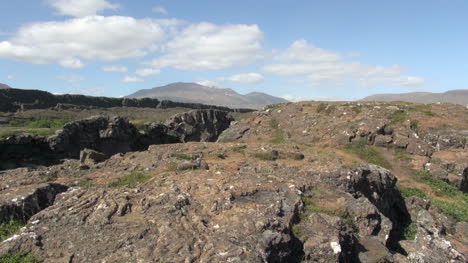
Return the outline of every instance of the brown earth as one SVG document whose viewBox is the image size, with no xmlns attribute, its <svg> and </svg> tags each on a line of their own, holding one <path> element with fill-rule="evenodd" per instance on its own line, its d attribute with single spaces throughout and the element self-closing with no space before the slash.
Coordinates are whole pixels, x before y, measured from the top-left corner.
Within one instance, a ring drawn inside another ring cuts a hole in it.
<svg viewBox="0 0 468 263">
<path fill-rule="evenodd" d="M 12 237 L 0 243 L 0 256 L 28 251 L 43 262 L 465 262 L 468 257 L 468 223 L 444 214 L 426 198 L 404 197 L 398 185 L 419 189 L 432 198 L 453 202 L 450 196 L 437 196 L 432 187 L 416 178 L 412 172 L 425 168 L 432 172 L 436 168 L 441 170 L 436 176 L 458 188 L 461 196 L 465 190 L 468 163 L 463 163 L 467 150 L 468 110 L 461 106 L 376 103 L 330 103 L 309 102 L 305 103 L 275 105 L 236 122 L 222 134 L 217 142 L 195 142 L 150 146 L 146 151 L 117 154 L 102 162 L 90 162 L 85 166 L 78 160 L 69 160 L 57 165 L 15 169 L 0 172 L 0 215 L 29 223 Z M 33 198 L 38 189 L 50 189 L 49 198 Z M 373 156 L 381 156 L 382 160 L 359 154 L 370 149 Z M 33 212 L 22 213 L 21 207 L 39 207 Z M 368 162 L 383 164 L 387 169 Z"/>
</svg>

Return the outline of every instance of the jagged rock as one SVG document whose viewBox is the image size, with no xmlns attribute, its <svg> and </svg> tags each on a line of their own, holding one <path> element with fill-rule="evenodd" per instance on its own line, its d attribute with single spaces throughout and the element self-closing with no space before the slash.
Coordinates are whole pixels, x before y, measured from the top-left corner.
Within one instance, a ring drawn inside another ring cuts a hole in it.
<svg viewBox="0 0 468 263">
<path fill-rule="evenodd" d="M 426 143 L 420 140 L 412 139 L 410 139 L 408 144 L 406 148 L 407 152 L 411 154 L 425 156 L 431 156 L 434 151 L 434 149 Z"/>
<path fill-rule="evenodd" d="M 42 210 L 53 204 L 53 203 L 57 194 L 67 191 L 67 186 L 55 183 L 41 183 L 43 184 L 35 185 L 25 186 L 8 189 L 1 191 L 0 204 L 0 222 L 7 222 L 10 220 L 17 220 L 24 223 L 28 221 L 30 217 Z"/>
<path fill-rule="evenodd" d="M 228 128 L 230 124 L 233 120 L 226 111 L 212 110 L 199 110 L 193 111 L 176 115 L 166 122 L 166 126 L 168 126 L 169 133 L 173 134 L 183 142 L 196 141 L 216 141 L 218 137 L 224 130 Z"/>
<path fill-rule="evenodd" d="M 250 130 L 250 128 L 248 127 L 244 127 L 236 125 L 232 125 L 231 123 L 231 126 L 227 129 L 221 133 L 218 139 L 218 142 L 229 142 L 237 140 L 241 138 L 246 132 Z"/>
<path fill-rule="evenodd" d="M 46 138 L 40 136 L 26 135 L 19 136 L 12 136 L 0 142 L 0 161 L 1 159 L 0 165 L 0 169 L 2 168 L 1 166 L 6 165 L 3 162 L 11 162 L 14 168 L 18 162 L 27 162 L 34 159 L 40 162 L 51 163 L 50 159 L 53 158 L 53 153 L 50 148 L 46 139 Z"/>
<path fill-rule="evenodd" d="M 414 240 L 405 240 L 398 242 L 408 255 L 407 257 L 410 262 L 433 262 L 438 263 L 449 262 L 465 262 L 466 258 L 458 251 L 455 248 L 448 239 L 447 232 L 448 224 L 447 226 L 448 219 L 444 216 L 439 215 L 435 216 L 431 213 L 430 206 L 430 202 L 416 197 L 411 197 L 406 200 L 408 210 L 411 216 L 411 220 L 417 227 L 417 232 Z"/>
<path fill-rule="evenodd" d="M 337 216 L 333 216 L 325 214 L 312 213 L 305 223 L 301 232 L 307 233 L 307 236 L 303 242 L 303 249 L 304 251 L 303 262 L 338 262 L 344 249 L 340 243 L 341 239 L 340 234 L 341 225 L 340 224 L 340 218 Z"/>
<path fill-rule="evenodd" d="M 104 161 L 105 160 L 109 157 L 108 156 L 100 152 L 85 148 L 84 150 L 80 151 L 80 163 L 83 164 L 93 164 Z"/>
<path fill-rule="evenodd" d="M 392 142 L 392 137 L 389 135 L 378 135 L 375 137 L 374 144 L 374 145 L 379 146 L 386 146 Z"/>
<path fill-rule="evenodd" d="M 440 178 L 446 179 L 450 183 L 456 186 L 461 190 L 468 193 L 468 151 L 438 151 L 440 152 L 435 152 L 432 156 L 430 165 L 427 165 L 427 169 L 434 175 Z"/>
</svg>

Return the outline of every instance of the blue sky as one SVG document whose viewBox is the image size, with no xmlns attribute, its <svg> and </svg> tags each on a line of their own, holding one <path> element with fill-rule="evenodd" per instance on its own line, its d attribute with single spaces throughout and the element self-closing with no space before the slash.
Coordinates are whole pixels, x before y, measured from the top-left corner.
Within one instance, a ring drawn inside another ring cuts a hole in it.
<svg viewBox="0 0 468 263">
<path fill-rule="evenodd" d="M 370 94 L 421 91 L 441 92 L 446 90 L 467 88 L 465 82 L 468 71 L 468 2 L 463 0 L 439 1 L 434 0 L 420 1 L 337 1 L 260 1 L 104 0 L 18 0 L 0 2 L 0 81 L 16 88 L 47 90 L 56 93 L 78 93 L 90 95 L 123 96 L 143 88 L 149 88 L 179 81 L 201 83 L 207 85 L 233 89 L 241 93 L 258 91 L 295 100 L 304 99 L 356 99 Z"/>
</svg>

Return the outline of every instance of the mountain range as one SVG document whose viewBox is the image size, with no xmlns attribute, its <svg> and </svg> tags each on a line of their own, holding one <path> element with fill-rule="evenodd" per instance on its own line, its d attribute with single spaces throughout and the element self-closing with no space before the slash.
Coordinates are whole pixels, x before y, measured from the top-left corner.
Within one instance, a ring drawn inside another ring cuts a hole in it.
<svg viewBox="0 0 468 263">
<path fill-rule="evenodd" d="M 442 93 L 421 92 L 417 92 L 394 94 L 378 94 L 369 96 L 360 100 L 363 101 L 400 101 L 418 103 L 450 103 L 468 105 L 468 89 L 461 89 L 459 90 L 452 90 Z"/>
<path fill-rule="evenodd" d="M 10 89 L 11 87 L 5 84 L 1 83 L 0 84 L 0 89 Z"/>
<path fill-rule="evenodd" d="M 271 104 L 284 103 L 289 101 L 282 98 L 272 96 L 264 93 L 256 92 L 249 93 L 245 95 L 240 94 L 229 88 L 217 88 L 204 86 L 196 83 L 187 83 L 179 82 L 149 89 L 143 89 L 127 96 L 129 98 L 143 98 L 147 97 L 152 98 L 156 98 L 162 100 L 169 100 L 181 102 L 199 103 L 213 105 L 224 106 L 234 108 L 260 108 L 266 105 Z"/>
</svg>

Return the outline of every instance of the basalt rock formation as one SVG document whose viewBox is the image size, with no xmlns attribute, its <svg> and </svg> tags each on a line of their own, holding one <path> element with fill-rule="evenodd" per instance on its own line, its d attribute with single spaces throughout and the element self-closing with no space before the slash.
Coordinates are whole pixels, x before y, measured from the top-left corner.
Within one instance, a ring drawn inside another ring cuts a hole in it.
<svg viewBox="0 0 468 263">
<path fill-rule="evenodd" d="M 28 253 L 45 262 L 370 262 L 451 262 L 462 263 L 468 260 L 468 226 L 467 195 L 464 189 L 466 138 L 468 110 L 461 106 L 398 104 L 309 103 L 275 105 L 232 123 L 220 136 L 207 136 L 206 131 L 218 135 L 231 120 L 226 113 L 200 112 L 179 115 L 166 124 L 151 124 L 138 134 L 147 140 L 166 134 L 180 139 L 180 143 L 150 145 L 147 149 L 115 154 L 104 160 L 86 162 L 87 168 L 82 170 L 83 161 L 70 159 L 56 165 L 0 171 L 0 207 L 6 207 L 45 185 L 62 186 L 45 205 L 27 214 L 27 225 L 0 243 L 0 256 Z M 111 121 L 112 125 L 103 125 L 101 131 L 109 131 L 114 127 L 125 127 Z M 100 132 L 104 140 L 115 140 L 108 132 Z M 132 135 L 132 127 L 126 127 L 127 132 Z"/>
<path fill-rule="evenodd" d="M 177 115 L 168 120 L 165 125 L 159 124 L 148 124 L 144 131 L 140 131 L 125 119 L 117 116 L 113 118 L 101 117 L 96 117 L 68 123 L 54 135 L 49 137 L 25 135 L 19 136 L 12 136 L 0 142 L 0 155 L 3 161 L 25 163 L 29 162 L 36 163 L 53 163 L 58 160 L 68 158 L 79 159 L 81 150 L 88 149 L 97 151 L 108 157 L 117 153 L 147 150 L 148 145 L 192 141 L 214 141 L 222 131 L 228 128 L 232 120 L 228 112 L 215 110 L 194 110 L 189 112 Z"/>
<path fill-rule="evenodd" d="M 199 104 L 201 103 L 189 103 L 168 101 L 148 98 L 134 99 L 128 98 L 93 97 L 89 96 L 68 94 L 62 95 L 55 95 L 48 92 L 37 90 L 26 90 L 20 89 L 6 88 L 0 90 L 0 112 L 15 112 L 19 110 L 38 109 L 46 109 L 50 108 L 59 110 L 73 108 L 102 108 L 125 107 L 161 108 L 172 108 L 179 107 L 193 109 L 214 109 L 226 111 L 243 112 L 250 112 L 250 109 L 231 109 L 227 107 Z"/>
</svg>

